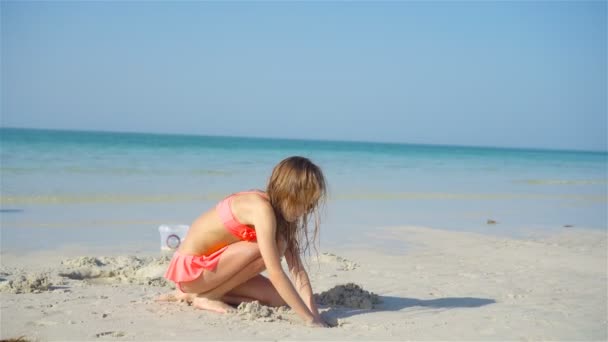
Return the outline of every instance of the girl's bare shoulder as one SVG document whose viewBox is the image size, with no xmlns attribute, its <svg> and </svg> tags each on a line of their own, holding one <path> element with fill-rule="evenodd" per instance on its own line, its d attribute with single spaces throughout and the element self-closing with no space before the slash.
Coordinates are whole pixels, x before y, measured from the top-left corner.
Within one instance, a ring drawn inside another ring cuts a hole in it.
<svg viewBox="0 0 608 342">
<path fill-rule="evenodd" d="M 264 192 L 252 192 L 248 193 L 240 194 L 233 199 L 232 206 L 233 214 L 237 219 L 240 222 L 244 224 L 254 224 L 255 217 L 261 215 L 269 215 L 273 213 L 272 207 L 268 198 Z"/>
</svg>

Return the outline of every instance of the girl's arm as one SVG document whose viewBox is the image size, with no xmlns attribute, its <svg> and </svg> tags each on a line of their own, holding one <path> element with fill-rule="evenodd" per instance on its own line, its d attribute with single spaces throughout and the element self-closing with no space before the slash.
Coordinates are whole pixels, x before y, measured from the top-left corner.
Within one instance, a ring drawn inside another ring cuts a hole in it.
<svg viewBox="0 0 608 342">
<path fill-rule="evenodd" d="M 312 289 L 308 275 L 303 266 L 302 261 L 298 253 L 294 253 L 290 250 L 287 250 L 285 254 L 286 261 L 290 272 L 294 280 L 296 289 L 302 299 L 311 312 L 315 319 L 322 321 L 315 302 Z"/>
<path fill-rule="evenodd" d="M 254 224 L 256 228 L 257 240 L 262 257 L 264 261 L 269 278 L 271 282 L 277 290 L 279 294 L 285 301 L 306 323 L 313 324 L 318 324 L 315 317 L 296 291 L 291 282 L 285 273 L 280 263 L 280 257 L 275 237 L 276 235 L 276 221 L 271 207 L 267 206 L 264 210 L 257 211 L 254 215 Z"/>
</svg>

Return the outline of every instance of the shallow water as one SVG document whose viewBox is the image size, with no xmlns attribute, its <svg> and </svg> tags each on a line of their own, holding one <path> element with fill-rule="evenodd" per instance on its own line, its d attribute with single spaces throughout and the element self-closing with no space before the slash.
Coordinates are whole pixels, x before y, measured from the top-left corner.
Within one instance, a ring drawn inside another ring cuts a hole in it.
<svg viewBox="0 0 608 342">
<path fill-rule="evenodd" d="M 559 151 L 347 142 L 95 132 L 56 131 L 2 128 L 1 132 L 1 186 L 0 213 L 2 229 L 2 250 L 46 249 L 63 244 L 82 244 L 94 246 L 108 244 L 139 244 L 146 249 L 158 248 L 158 226 L 165 223 L 188 224 L 224 196 L 235 191 L 264 187 L 273 166 L 288 155 L 304 155 L 323 168 L 330 188 L 329 198 L 324 211 L 321 238 L 322 246 L 367 243 L 381 227 L 401 225 L 415 225 L 516 236 L 527 229 L 557 229 L 567 225 L 597 229 L 607 229 L 607 153 L 572 151 Z M 389 247 L 391 243 L 381 239 L 372 244 L 378 248 Z M 491 219 L 498 224 L 486 224 Z"/>
</svg>

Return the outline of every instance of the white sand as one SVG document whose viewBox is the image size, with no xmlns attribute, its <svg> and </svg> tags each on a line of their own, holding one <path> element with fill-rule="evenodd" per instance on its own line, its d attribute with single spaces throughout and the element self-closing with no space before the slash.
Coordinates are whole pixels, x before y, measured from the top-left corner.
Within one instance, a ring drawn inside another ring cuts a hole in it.
<svg viewBox="0 0 608 342">
<path fill-rule="evenodd" d="M 156 303 L 152 298 L 172 288 L 161 278 L 167 258 L 136 256 L 100 256 L 68 257 L 62 252 L 39 253 L 20 257 L 3 254 L 0 272 L 1 325 L 0 339 L 24 336 L 31 340 L 360 340 L 604 340 L 608 339 L 607 301 L 607 238 L 604 232 L 575 229 L 564 230 L 549 237 L 521 240 L 416 227 L 399 227 L 384 231 L 395 241 L 403 241 L 404 251 L 402 255 L 367 249 L 336 250 L 320 255 L 319 263 L 311 261 L 310 275 L 325 318 L 336 327 L 327 329 L 305 327 L 287 308 L 268 308 L 256 303 L 242 304 L 235 314 L 222 315 L 194 309 L 184 303 Z"/>
</svg>

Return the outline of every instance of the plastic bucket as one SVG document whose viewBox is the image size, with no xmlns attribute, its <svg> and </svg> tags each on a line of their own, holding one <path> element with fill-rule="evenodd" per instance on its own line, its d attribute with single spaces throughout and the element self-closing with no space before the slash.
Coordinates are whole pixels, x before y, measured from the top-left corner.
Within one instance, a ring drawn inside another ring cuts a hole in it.
<svg viewBox="0 0 608 342">
<path fill-rule="evenodd" d="M 161 243 L 161 251 L 166 252 L 170 252 L 174 251 L 178 248 L 188 232 L 189 226 L 180 224 L 174 225 L 163 224 L 159 226 L 160 239 Z"/>
</svg>

